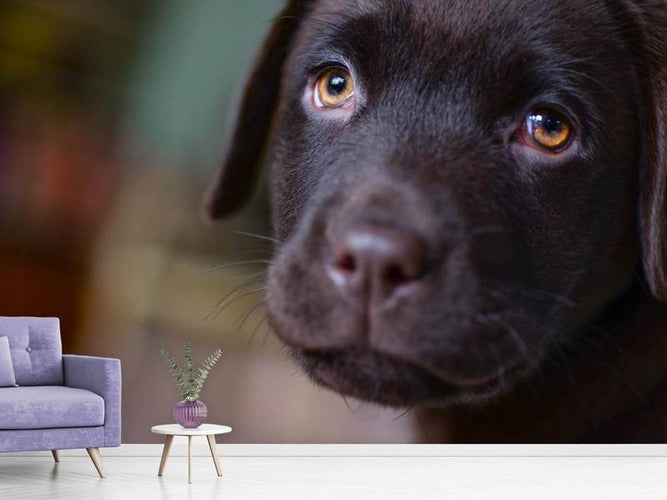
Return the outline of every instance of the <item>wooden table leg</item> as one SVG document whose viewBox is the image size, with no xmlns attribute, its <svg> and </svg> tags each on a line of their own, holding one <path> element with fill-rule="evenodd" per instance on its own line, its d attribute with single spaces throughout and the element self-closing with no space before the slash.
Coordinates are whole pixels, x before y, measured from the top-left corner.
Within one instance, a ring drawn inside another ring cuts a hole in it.
<svg viewBox="0 0 667 500">
<path fill-rule="evenodd" d="M 58 450 L 51 450 L 54 460 L 57 464 L 60 461 L 59 458 Z"/>
<path fill-rule="evenodd" d="M 165 439 L 161 460 L 159 467 L 158 476 L 163 476 L 163 474 L 167 459 L 174 437 L 173 435 L 167 435 Z"/>
<path fill-rule="evenodd" d="M 210 450 L 214 463 L 217 474 L 220 478 L 222 476 L 221 465 L 220 467 L 219 458 L 216 449 L 216 443 L 214 435 L 206 435 Z"/>
<path fill-rule="evenodd" d="M 191 483 L 191 444 L 192 436 L 188 436 L 188 483 Z"/>
</svg>

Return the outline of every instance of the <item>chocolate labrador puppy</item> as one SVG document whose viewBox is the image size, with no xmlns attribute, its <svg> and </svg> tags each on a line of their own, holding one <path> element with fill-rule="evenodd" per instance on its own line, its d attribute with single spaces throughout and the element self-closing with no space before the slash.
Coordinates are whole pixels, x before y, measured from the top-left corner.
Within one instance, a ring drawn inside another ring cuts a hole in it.
<svg viewBox="0 0 667 500">
<path fill-rule="evenodd" d="M 391 406 L 415 408 L 426 442 L 667 442 L 667 180 L 667 3 L 651 0 L 291 0 L 274 23 L 244 91 L 229 150 L 204 204 L 210 217 L 219 218 L 238 210 L 252 193 L 266 141 L 271 169 L 273 224 L 280 246 L 269 270 L 267 303 L 270 325 L 313 381 L 346 395 Z"/>
</svg>

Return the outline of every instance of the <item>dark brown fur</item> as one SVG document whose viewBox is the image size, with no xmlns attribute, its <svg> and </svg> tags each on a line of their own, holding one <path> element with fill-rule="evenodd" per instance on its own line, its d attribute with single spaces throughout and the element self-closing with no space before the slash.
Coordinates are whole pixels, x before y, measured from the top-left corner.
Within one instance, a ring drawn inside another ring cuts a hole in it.
<svg viewBox="0 0 667 500">
<path fill-rule="evenodd" d="M 270 324 L 314 381 L 345 394 L 393 406 L 416 407 L 426 442 L 667 442 L 667 207 L 667 3 L 623 0 L 459 0 L 411 2 L 400 0 L 292 0 L 276 20 L 248 82 L 228 153 L 206 201 L 207 213 L 216 219 L 238 209 L 248 197 L 261 159 L 263 137 L 269 136 L 274 230 L 282 243 L 269 270 L 268 298 Z M 332 283 L 326 273 L 339 232 L 357 223 L 413 235 L 423 244 L 425 275 L 385 300 L 347 293 Z M 529 110 L 544 103 L 567 109 L 577 132 L 577 148 L 554 161 L 517 147 L 513 134 Z M 304 104 L 304 93 L 319 68 L 342 61 L 353 68 L 361 101 L 346 122 L 322 119 Z"/>
</svg>

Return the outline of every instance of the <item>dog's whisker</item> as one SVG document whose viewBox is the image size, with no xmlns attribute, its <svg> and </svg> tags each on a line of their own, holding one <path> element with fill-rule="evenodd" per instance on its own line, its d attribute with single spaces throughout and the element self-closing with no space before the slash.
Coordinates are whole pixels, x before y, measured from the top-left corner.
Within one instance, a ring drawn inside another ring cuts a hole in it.
<svg viewBox="0 0 667 500">
<path fill-rule="evenodd" d="M 254 238 L 260 239 L 264 240 L 269 241 L 279 246 L 283 245 L 283 242 L 276 238 L 264 235 L 243 231 L 236 230 L 232 230 L 233 233 Z"/>
<path fill-rule="evenodd" d="M 257 272 L 252 272 L 238 275 L 243 279 L 253 279 L 257 281 L 258 282 L 262 281 L 266 281 L 267 274 L 265 270 Z"/>
<path fill-rule="evenodd" d="M 243 289 L 245 287 L 251 284 L 260 282 L 260 279 L 263 275 L 263 273 L 255 273 L 250 276 L 244 281 L 236 286 L 225 295 L 216 303 L 215 308 L 219 307 L 227 298 Z"/>
<path fill-rule="evenodd" d="M 234 267 L 243 265 L 262 264 L 270 264 L 272 261 L 265 259 L 253 259 L 244 261 L 228 263 L 224 264 L 217 264 L 206 269 L 202 271 L 195 275 L 195 277 L 198 277 L 216 270 Z"/>
<path fill-rule="evenodd" d="M 587 81 L 598 87 L 602 90 L 612 95 L 615 95 L 615 90 L 610 87 L 607 83 L 598 78 L 583 71 L 578 70 L 564 67 L 560 67 L 559 71 L 575 80 Z"/>
<path fill-rule="evenodd" d="M 414 409 L 414 406 L 411 406 L 407 408 L 392 420 L 394 422 L 396 422 L 405 416 Z"/>
<path fill-rule="evenodd" d="M 261 248 L 260 247 L 256 248 L 244 248 L 232 253 L 231 255 L 239 255 L 255 253 L 264 253 L 272 255 L 275 254 L 275 249 L 274 249 L 270 247 L 265 247 Z"/>
<path fill-rule="evenodd" d="M 358 415 L 357 414 L 353 408 L 351 406 L 347 398 L 344 394 L 340 394 L 340 395 L 344 402 L 346 406 L 350 412 L 355 418 L 355 419 L 359 419 Z"/>
<path fill-rule="evenodd" d="M 529 344 L 515 327 L 509 322 L 504 320 L 501 316 L 494 314 L 488 314 L 477 320 L 483 323 L 488 321 L 499 326 L 510 335 L 519 351 L 520 359 L 519 364 L 529 368 L 540 381 L 546 385 L 546 380 L 539 357 L 529 349 Z M 534 397 L 539 397 L 539 392 L 537 388 L 534 384 L 534 377 L 522 377 L 521 384 L 529 390 Z M 558 369 L 564 373 L 569 373 L 568 366 L 553 360 L 548 360 L 549 363 L 554 364 Z M 507 385 L 507 375 L 501 371 L 499 378 L 499 383 L 501 387 Z"/>
<path fill-rule="evenodd" d="M 222 307 L 215 311 L 213 317 L 216 317 L 223 311 L 232 304 L 238 300 L 245 297 L 250 296 L 257 293 L 263 293 L 265 290 L 265 286 L 257 289 L 247 292 L 238 295 L 232 298 Z"/>
<path fill-rule="evenodd" d="M 262 342 L 262 346 L 265 346 L 269 336 L 270 335 L 272 331 L 270 327 L 267 322 L 267 326 Z M 267 321 L 267 317 L 265 317 L 262 321 L 262 322 L 266 322 Z"/>
<path fill-rule="evenodd" d="M 529 366 L 533 367 L 532 357 L 527 345 L 526 341 L 521 335 L 509 322 L 505 321 L 498 315 L 493 314 L 491 315 L 484 316 L 484 319 L 488 320 L 500 326 L 503 330 L 507 332 L 513 340 L 519 350 L 522 361 Z"/>
<path fill-rule="evenodd" d="M 538 295 L 542 295 L 558 302 L 569 307 L 573 307 L 577 305 L 574 301 L 567 297 L 561 294 L 559 294 L 545 290 L 521 286 L 520 290 L 522 290 L 527 293 L 532 294 Z"/>
<path fill-rule="evenodd" d="M 253 329 L 249 338 L 248 342 L 247 347 L 250 347 L 254 338 L 260 327 L 267 319 L 267 315 L 265 314 L 264 314 L 257 323 Z"/>
<path fill-rule="evenodd" d="M 241 320 L 237 320 L 238 325 L 236 333 L 238 333 L 242 331 L 243 326 L 253 313 L 260 307 L 266 305 L 262 299 L 255 304 L 250 307 L 248 312 L 244 314 Z"/>
<path fill-rule="evenodd" d="M 226 295 L 226 301 L 225 299 L 215 307 L 213 311 L 206 316 L 205 319 L 206 320 L 217 317 L 220 313 L 233 303 L 242 298 L 253 294 L 263 292 L 265 291 L 265 287 L 261 287 L 248 292 L 240 293 L 240 291 L 245 287 L 256 282 L 251 281 L 245 285 Z"/>
<path fill-rule="evenodd" d="M 253 312 L 260 306 L 266 305 L 265 304 L 264 298 L 260 298 L 245 308 L 245 311 L 233 322 L 237 327 L 237 333 L 239 332 L 243 324 L 247 319 L 249 314 Z"/>
</svg>

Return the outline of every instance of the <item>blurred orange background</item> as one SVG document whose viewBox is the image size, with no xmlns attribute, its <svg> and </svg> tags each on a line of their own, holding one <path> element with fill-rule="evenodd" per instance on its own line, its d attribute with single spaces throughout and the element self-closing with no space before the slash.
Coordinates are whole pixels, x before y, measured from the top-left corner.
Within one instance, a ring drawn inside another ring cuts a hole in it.
<svg viewBox="0 0 667 500">
<path fill-rule="evenodd" d="M 209 420 L 235 427 L 225 442 L 408 442 L 413 439 L 411 416 L 349 400 L 312 385 L 289 360 L 266 325 L 261 304 L 261 284 L 249 279 L 263 270 L 265 260 L 270 257 L 270 243 L 238 234 L 233 229 L 270 235 L 265 188 L 259 191 L 251 207 L 235 218 L 218 226 L 205 225 L 199 214 L 200 196 L 220 157 L 227 117 L 256 47 L 282 2 L 274 0 L 225 1 L 31 0 L 4 0 L 0 5 L 0 315 L 60 316 L 65 353 L 121 357 L 123 369 L 123 443 L 158 442 L 149 426 L 172 421 L 171 408 L 181 397 L 157 353 L 162 345 L 181 357 L 183 340 L 192 339 L 195 362 L 220 346 L 224 356 L 212 373 L 201 396 L 209 408 Z M 215 307 L 229 293 L 234 300 Z"/>
</svg>

